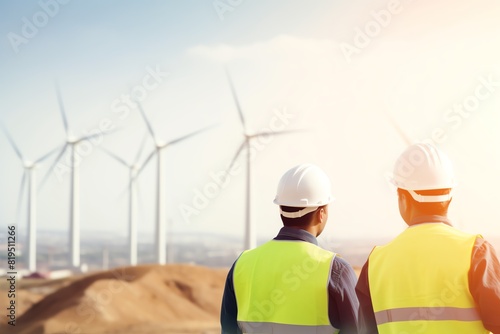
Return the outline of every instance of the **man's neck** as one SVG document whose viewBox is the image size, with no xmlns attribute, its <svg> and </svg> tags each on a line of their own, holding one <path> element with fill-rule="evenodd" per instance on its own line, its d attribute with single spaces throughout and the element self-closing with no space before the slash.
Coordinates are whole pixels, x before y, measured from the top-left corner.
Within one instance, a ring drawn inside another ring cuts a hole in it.
<svg viewBox="0 0 500 334">
<path fill-rule="evenodd" d="M 442 215 L 436 214 L 419 214 L 421 215 L 413 216 L 411 219 L 407 224 L 410 226 L 413 226 L 424 223 L 444 223 L 451 226 L 451 223 L 446 214 Z"/>
</svg>

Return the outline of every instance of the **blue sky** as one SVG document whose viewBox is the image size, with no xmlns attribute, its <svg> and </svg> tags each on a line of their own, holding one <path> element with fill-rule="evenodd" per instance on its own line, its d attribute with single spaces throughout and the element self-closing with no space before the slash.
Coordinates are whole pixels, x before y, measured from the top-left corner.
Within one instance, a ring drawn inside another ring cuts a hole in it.
<svg viewBox="0 0 500 334">
<path fill-rule="evenodd" d="M 126 198 L 127 171 L 100 151 L 99 145 L 132 162 L 147 130 L 136 108 L 125 114 L 117 113 L 115 101 L 132 92 L 154 70 L 169 74 L 156 81 L 142 103 L 160 139 L 167 141 L 214 123 L 219 126 L 167 149 L 166 211 L 174 232 L 202 231 L 242 236 L 244 216 L 244 170 L 233 177 L 198 213 L 186 218 L 181 209 L 192 205 L 197 195 L 228 165 L 244 137 L 224 72 L 225 65 L 230 69 L 250 132 L 268 128 L 278 115 L 291 115 L 283 125 L 287 130 L 304 129 L 303 133 L 274 137 L 259 147 L 252 163 L 252 216 L 260 238 L 272 236 L 281 225 L 272 199 L 280 176 L 289 168 L 303 161 L 319 164 L 331 177 L 336 200 L 325 237 L 393 236 L 405 227 L 397 212 L 396 199 L 385 179 L 405 144 L 389 121 L 389 113 L 412 139 L 421 140 L 438 133 L 443 147 L 455 162 L 459 183 L 451 213 L 457 225 L 467 230 L 488 235 L 500 235 L 497 210 L 500 160 L 498 126 L 500 122 L 500 87 L 480 88 L 485 97 L 472 112 L 453 112 L 454 105 L 472 101 L 476 90 L 485 80 L 500 81 L 500 51 L 496 45 L 500 7 L 495 1 L 400 1 L 221 1 L 234 9 L 224 13 L 222 21 L 211 1 L 71 1 L 62 5 L 16 54 L 9 40 L 9 33 L 23 34 L 24 17 L 33 24 L 34 17 L 53 1 L 1 2 L 0 7 L 0 58 L 1 82 L 0 120 L 8 129 L 25 156 L 34 159 L 64 143 L 65 137 L 53 81 L 59 81 L 71 131 L 76 137 L 98 128 L 104 119 L 120 130 L 107 136 L 81 162 L 81 229 L 114 231 L 125 236 L 127 227 Z M 69 174 L 59 177 L 52 175 L 38 193 L 38 229 L 68 229 Z M 3 226 L 16 220 L 17 199 L 23 168 L 4 135 L 0 137 L 0 153 L 2 157 L 0 220 Z M 155 165 L 153 161 L 139 178 L 141 198 L 140 229 L 148 233 L 153 232 Z M 398 9 L 380 24 L 373 18 L 396 4 Z M 37 170 L 39 180 L 49 171 L 50 159 Z M 148 138 L 141 162 L 154 147 Z M 358 53 L 345 54 L 346 45 L 357 48 Z M 361 44 L 357 31 L 364 31 L 366 46 Z M 19 225 L 25 226 L 26 217 L 21 215 Z"/>
</svg>

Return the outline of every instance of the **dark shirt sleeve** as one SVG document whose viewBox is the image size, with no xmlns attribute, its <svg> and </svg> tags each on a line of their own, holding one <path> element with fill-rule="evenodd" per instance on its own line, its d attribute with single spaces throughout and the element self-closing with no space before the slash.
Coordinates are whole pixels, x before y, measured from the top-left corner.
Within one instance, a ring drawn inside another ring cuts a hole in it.
<svg viewBox="0 0 500 334">
<path fill-rule="evenodd" d="M 235 294 L 234 289 L 233 279 L 234 263 L 227 275 L 222 301 L 220 318 L 222 334 L 240 334 L 242 333 L 238 326 L 237 319 L 237 306 Z"/>
<path fill-rule="evenodd" d="M 360 304 L 359 311 L 359 334 L 377 334 L 378 330 L 375 318 L 369 287 L 368 272 L 368 268 L 369 264 L 368 260 L 363 267 L 359 277 L 358 282 L 356 288 L 356 293 Z"/>
<path fill-rule="evenodd" d="M 500 264 L 496 253 L 491 244 L 481 238 L 477 238 L 473 251 L 471 261 L 471 267 L 469 273 L 469 289 L 477 305 L 484 327 L 491 332 L 496 334 L 500 334 L 500 319 L 499 315 L 500 309 Z"/>
<path fill-rule="evenodd" d="M 358 334 L 358 310 L 359 304 L 355 292 L 356 276 L 351 266 L 344 260 L 336 256 L 332 264 L 331 279 L 329 285 L 329 316 L 331 324 L 336 328 L 340 330 L 340 334 Z"/>
</svg>

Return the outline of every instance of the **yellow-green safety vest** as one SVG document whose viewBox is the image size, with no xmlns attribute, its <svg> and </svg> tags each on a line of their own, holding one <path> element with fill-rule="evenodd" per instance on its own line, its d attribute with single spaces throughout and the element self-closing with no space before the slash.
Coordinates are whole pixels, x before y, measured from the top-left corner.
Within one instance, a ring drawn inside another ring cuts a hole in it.
<svg viewBox="0 0 500 334">
<path fill-rule="evenodd" d="M 238 311 L 237 318 L 239 326 L 244 333 L 268 333 L 305 334 L 312 333 L 329 334 L 338 332 L 330 323 L 328 311 L 328 286 L 330 277 L 331 267 L 335 254 L 310 243 L 301 241 L 284 241 L 272 240 L 254 249 L 243 252 L 236 262 L 233 272 L 233 281 Z"/>
<path fill-rule="evenodd" d="M 484 327 L 478 313 L 472 296 L 469 291 L 468 273 L 470 266 L 473 247 L 478 236 L 465 233 L 443 223 L 424 223 L 409 227 L 389 244 L 375 248 L 369 256 L 368 274 L 370 292 L 379 334 L 396 333 L 400 334 L 421 333 L 434 334 L 452 333 L 456 334 L 467 333 L 490 333 Z"/>
</svg>

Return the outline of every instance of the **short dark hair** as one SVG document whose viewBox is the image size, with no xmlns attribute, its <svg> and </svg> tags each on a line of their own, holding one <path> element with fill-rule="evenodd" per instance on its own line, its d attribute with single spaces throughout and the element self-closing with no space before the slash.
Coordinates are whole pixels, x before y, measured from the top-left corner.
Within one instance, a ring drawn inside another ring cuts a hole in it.
<svg viewBox="0 0 500 334">
<path fill-rule="evenodd" d="M 305 215 L 301 217 L 295 218 L 288 218 L 281 215 L 280 216 L 284 226 L 293 227 L 304 227 L 308 225 L 311 221 L 313 216 L 317 211 L 318 210 L 325 207 L 326 205 L 318 207 L 319 208 L 314 211 L 310 212 Z M 298 207 L 280 206 L 281 210 L 287 212 L 296 212 L 301 210 L 305 208 L 303 207 Z"/>
<path fill-rule="evenodd" d="M 400 188 L 399 187 L 398 192 L 405 193 L 409 198 L 412 203 L 416 209 L 420 212 L 424 214 L 435 215 L 446 215 L 448 210 L 449 205 L 451 200 L 443 202 L 419 202 L 414 199 L 408 191 Z M 444 189 L 422 190 L 416 190 L 415 192 L 420 195 L 434 196 L 439 195 L 445 195 L 450 193 L 451 189 L 448 188 Z"/>
</svg>

